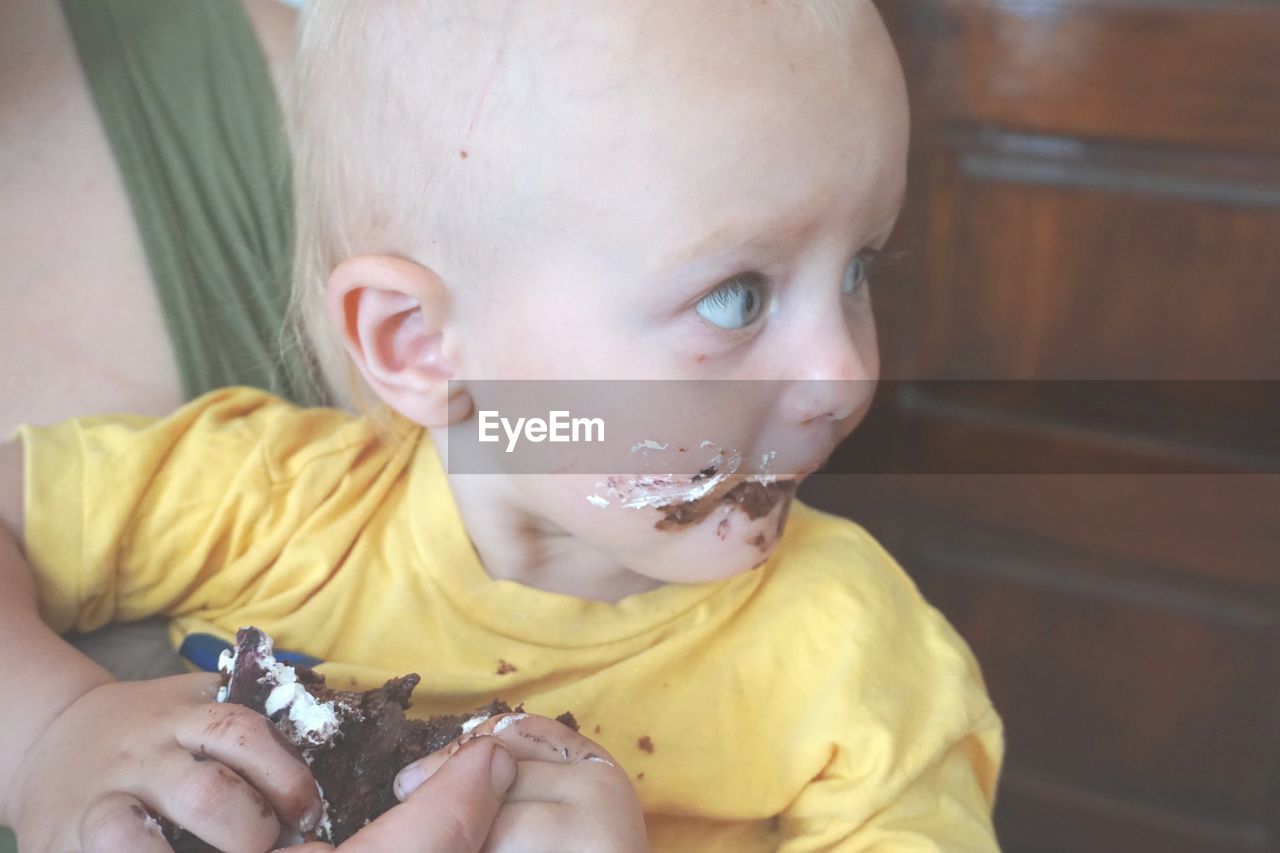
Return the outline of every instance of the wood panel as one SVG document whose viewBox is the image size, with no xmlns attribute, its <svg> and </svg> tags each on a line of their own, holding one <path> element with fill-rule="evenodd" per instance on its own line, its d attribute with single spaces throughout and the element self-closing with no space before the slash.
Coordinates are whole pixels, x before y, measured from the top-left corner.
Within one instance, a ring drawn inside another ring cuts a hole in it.
<svg viewBox="0 0 1280 853">
<path fill-rule="evenodd" d="M 954 532 L 967 527 L 987 531 L 994 558 L 1005 552 L 1002 542 L 1029 541 L 1044 549 L 1059 545 L 1094 556 L 1101 570 L 1122 577 L 1236 594 L 1263 606 L 1280 606 L 1280 476 L 1179 476 L 1063 475 L 1059 476 L 863 475 L 818 474 L 802 486 L 801 498 L 850 515 L 897 548 L 895 554 L 909 550 L 927 527 L 941 523 Z"/>
<path fill-rule="evenodd" d="M 1221 473 L 1274 471 L 1280 461 L 1280 164 L 1280 3 L 1223 0 L 886 0 L 880 3 L 907 65 L 913 120 L 911 196 L 892 246 L 902 257 L 873 283 L 887 376 L 900 381 L 830 467 L 837 471 L 934 471 L 914 476 L 820 476 L 804 486 L 801 497 L 866 523 L 974 646 L 1009 732 L 1009 750 L 996 823 L 1007 851 L 1280 851 L 1280 475 Z M 1202 471 L 1199 475 L 972 476 L 1025 460 L 1052 471 Z M 946 379 L 1013 379 L 985 387 Z M 1085 390 L 1062 379 L 1108 380 Z"/>
<path fill-rule="evenodd" d="M 1223 150 L 1280 154 L 1280 21 L 1272 2 L 1189 2 L 1185 0 L 1061 0 L 1005 0 L 1001 2 L 948 1 L 926 9 L 936 40 L 936 68 L 945 72 L 926 79 L 945 119 L 1060 135 L 1146 141 Z"/>
<path fill-rule="evenodd" d="M 1008 850 L 1273 850 L 1274 771 L 1280 764 L 1280 587 L 1272 549 L 1256 547 L 1261 536 L 1280 546 L 1280 477 L 1004 477 L 820 475 L 804 485 L 803 499 L 853 515 L 887 545 L 972 645 L 1007 727 L 1009 759 L 1002 789 L 999 826 Z M 1253 507 L 1252 518 L 1229 517 L 1240 507 Z"/>
<path fill-rule="evenodd" d="M 1194 801 L 1203 816 L 1229 821 L 1266 817 L 1270 767 L 1276 758 L 1280 732 L 1272 724 L 1280 713 L 1280 682 L 1276 680 L 1277 616 L 1270 607 L 1231 594 L 1115 575 L 1093 557 L 1073 555 L 1062 548 L 1032 546 L 1002 535 L 998 557 L 974 530 L 934 528 L 917 537 L 903 558 L 914 567 L 927 594 L 946 605 L 985 663 L 995 700 L 1015 722 L 1008 730 L 1009 751 L 1024 757 L 1020 770 L 1081 788 L 1108 793 L 1119 800 L 1177 805 Z M 1141 728 L 1128 727 L 1132 719 L 1144 720 Z"/>
<path fill-rule="evenodd" d="M 1086 144 L 1054 145 L 1052 140 L 1004 136 L 954 134 L 941 158 L 932 189 L 941 206 L 932 223 L 930 265 L 921 299 L 930 306 L 913 366 L 917 376 L 939 378 L 1280 379 L 1280 165 L 1258 162 L 1249 170 L 1233 157 L 1230 171 L 1215 169 L 1214 158 L 1146 158 L 1142 171 L 1132 162 L 1139 153 Z M 985 172 L 965 163 L 981 157 Z"/>
<path fill-rule="evenodd" d="M 1006 853 L 1175 853 L 1265 853 L 1272 850 L 1267 829 L 1252 822 L 1223 823 L 1160 808 L 1120 801 L 1086 790 L 1013 771 L 1005 774 L 995 815 Z"/>
<path fill-rule="evenodd" d="M 871 410 L 858 428 L 858 439 L 837 450 L 826 469 L 829 473 L 970 474 L 1280 474 L 1280 382 L 1216 381 L 1175 382 L 1117 381 L 886 380 L 879 383 Z"/>
</svg>

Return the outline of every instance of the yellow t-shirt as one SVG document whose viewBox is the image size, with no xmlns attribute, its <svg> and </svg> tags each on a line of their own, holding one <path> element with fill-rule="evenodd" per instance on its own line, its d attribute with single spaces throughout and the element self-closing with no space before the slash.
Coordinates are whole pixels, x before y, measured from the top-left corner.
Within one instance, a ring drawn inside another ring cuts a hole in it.
<svg viewBox="0 0 1280 853">
<path fill-rule="evenodd" d="M 300 410 L 256 390 L 239 388 L 207 394 L 166 419 L 96 418 L 22 431 L 26 454 L 26 548 L 38 575 L 42 615 L 56 630 L 88 630 L 161 612 L 173 618 L 175 642 L 196 631 L 231 639 L 239 626 L 254 624 L 276 637 L 277 646 L 314 656 L 334 686 L 368 688 L 408 671 L 422 674 L 413 709 L 420 714 L 467 711 L 497 696 L 546 716 L 572 710 L 585 733 L 614 753 L 635 780 L 655 851 L 997 850 L 990 818 L 1002 748 L 1002 730 L 968 648 L 879 545 L 853 523 L 797 505 L 776 554 L 761 568 L 718 583 L 667 586 L 612 603 L 583 600 L 488 578 L 469 542 L 434 447 L 421 429 L 382 443 L 368 421 L 332 410 Z"/>
</svg>

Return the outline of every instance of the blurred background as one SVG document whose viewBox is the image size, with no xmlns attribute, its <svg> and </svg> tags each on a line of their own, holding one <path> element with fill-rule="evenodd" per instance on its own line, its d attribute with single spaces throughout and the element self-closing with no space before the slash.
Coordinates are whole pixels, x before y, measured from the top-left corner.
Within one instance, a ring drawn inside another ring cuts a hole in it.
<svg viewBox="0 0 1280 853">
<path fill-rule="evenodd" d="M 813 478 L 801 492 L 808 501 L 858 520 L 878 536 L 972 645 L 1007 727 L 1008 757 L 997 806 L 997 827 L 1007 851 L 1280 851 L 1280 320 L 1280 4 L 1220 0 L 879 0 L 907 68 L 913 104 L 912 194 L 892 247 L 904 254 L 872 284 L 887 375 L 872 416 L 828 468 L 833 472 Z"/>
<path fill-rule="evenodd" d="M 892 244 L 899 261 L 878 272 L 873 287 L 887 377 L 870 418 L 829 467 L 801 491 L 809 502 L 860 521 L 881 539 L 972 645 L 1007 727 L 1008 756 L 996 813 L 1002 844 L 1010 852 L 1280 851 L 1280 278 L 1280 5 L 1271 0 L 878 0 L 907 68 L 914 113 L 910 199 Z M 81 145 L 67 128 L 90 127 L 92 113 L 72 56 L 55 65 L 46 55 L 15 70 L 47 83 L 59 67 L 73 93 L 36 111 L 43 116 L 76 106 L 79 124 L 64 120 L 38 146 L 72 167 L 94 155 L 110 171 L 102 139 Z M 109 641 L 120 674 L 147 655 L 172 657 L 160 625 L 117 628 Z M 118 188 L 111 206 L 94 207 L 67 227 L 109 236 L 102 223 L 130 221 Z M 73 373 L 85 386 L 62 395 L 75 400 L 106 384 L 87 359 Z M 18 224 L 27 211 L 2 180 Z M 264 36 L 262 4 L 245 2 Z M 115 271 L 145 270 L 141 254 Z M 179 390 L 153 394 L 157 411 Z M 119 302 L 124 291 L 96 288 Z"/>
</svg>

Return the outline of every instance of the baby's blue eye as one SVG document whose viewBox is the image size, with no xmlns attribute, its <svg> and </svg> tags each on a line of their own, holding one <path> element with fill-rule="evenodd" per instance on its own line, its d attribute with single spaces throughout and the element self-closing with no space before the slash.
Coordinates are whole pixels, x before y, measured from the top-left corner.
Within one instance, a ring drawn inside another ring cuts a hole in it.
<svg viewBox="0 0 1280 853">
<path fill-rule="evenodd" d="M 846 268 L 841 287 L 842 291 L 845 295 L 853 295 L 861 291 L 866 285 L 868 278 L 868 262 L 864 254 L 858 254 Z"/>
<path fill-rule="evenodd" d="M 732 330 L 742 329 L 752 324 L 760 315 L 764 306 L 764 285 L 758 276 L 747 274 L 725 283 L 699 301 L 696 307 L 697 312 L 709 322 L 721 328 Z"/>
</svg>

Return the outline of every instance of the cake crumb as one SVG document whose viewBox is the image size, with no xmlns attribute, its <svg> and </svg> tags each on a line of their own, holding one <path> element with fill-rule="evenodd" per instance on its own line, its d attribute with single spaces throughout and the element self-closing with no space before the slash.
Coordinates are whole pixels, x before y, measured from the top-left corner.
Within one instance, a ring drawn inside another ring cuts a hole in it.
<svg viewBox="0 0 1280 853">
<path fill-rule="evenodd" d="M 580 727 L 574 716 L 571 712 L 567 711 L 555 718 L 557 722 L 559 722 L 576 732 L 580 731 Z"/>
<path fill-rule="evenodd" d="M 504 675 L 519 671 L 515 665 L 510 663 L 505 660 L 499 659 L 497 673 L 499 675 Z"/>
<path fill-rule="evenodd" d="M 602 731 L 602 726 L 598 724 L 594 726 L 594 733 L 599 735 Z"/>
<path fill-rule="evenodd" d="M 638 781 L 643 780 L 646 774 L 642 771 L 638 773 L 636 777 Z"/>
<path fill-rule="evenodd" d="M 644 752 L 652 754 L 654 751 L 654 746 L 651 738 L 647 735 L 640 737 L 637 742 L 638 747 Z"/>
</svg>

